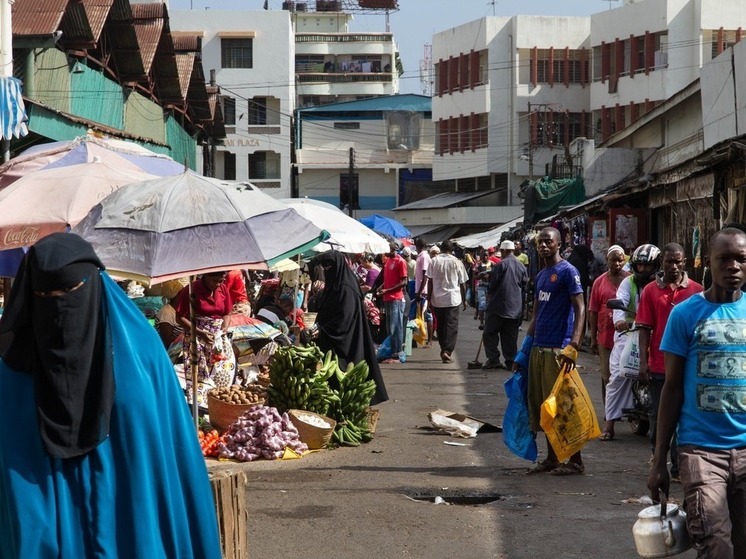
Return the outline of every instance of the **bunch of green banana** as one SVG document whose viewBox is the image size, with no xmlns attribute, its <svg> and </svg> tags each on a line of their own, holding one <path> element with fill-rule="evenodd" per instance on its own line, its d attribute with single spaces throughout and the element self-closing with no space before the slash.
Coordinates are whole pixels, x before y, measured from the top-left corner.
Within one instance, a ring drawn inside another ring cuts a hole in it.
<svg viewBox="0 0 746 559">
<path fill-rule="evenodd" d="M 336 377 L 340 388 L 336 391 L 340 401 L 333 403 L 330 407 L 328 415 L 338 422 L 332 439 L 339 444 L 356 446 L 362 442 L 369 442 L 372 438 L 368 423 L 368 410 L 373 396 L 376 390 L 376 385 L 374 381 L 368 379 L 369 369 L 367 362 L 363 361 L 356 364 L 348 366 L 347 371 L 336 370 Z"/>
<path fill-rule="evenodd" d="M 278 349 L 273 356 L 270 365 L 270 385 L 268 389 L 269 404 L 283 411 L 290 409 L 300 409 L 326 415 L 331 405 L 340 398 L 329 387 L 328 380 L 335 373 L 337 366 L 336 356 L 330 351 L 325 354 L 314 344 L 302 347 L 296 346 L 285 346 Z"/>
</svg>

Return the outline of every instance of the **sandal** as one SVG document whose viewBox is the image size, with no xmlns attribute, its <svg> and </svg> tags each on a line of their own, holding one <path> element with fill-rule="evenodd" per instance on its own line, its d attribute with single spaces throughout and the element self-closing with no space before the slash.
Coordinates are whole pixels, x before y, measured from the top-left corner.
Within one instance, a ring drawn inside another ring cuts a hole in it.
<svg viewBox="0 0 746 559">
<path fill-rule="evenodd" d="M 598 439 L 600 441 L 613 441 L 615 437 L 614 433 L 606 431 L 602 432 Z"/>
<path fill-rule="evenodd" d="M 567 462 L 561 464 L 550 472 L 550 475 L 562 476 L 577 475 L 582 475 L 584 472 L 584 465 L 571 462 Z"/>
<path fill-rule="evenodd" d="M 529 475 L 547 472 L 551 472 L 550 473 L 560 466 L 559 462 L 545 460 L 540 462 L 534 467 L 528 470 L 527 470 L 526 474 Z"/>
</svg>

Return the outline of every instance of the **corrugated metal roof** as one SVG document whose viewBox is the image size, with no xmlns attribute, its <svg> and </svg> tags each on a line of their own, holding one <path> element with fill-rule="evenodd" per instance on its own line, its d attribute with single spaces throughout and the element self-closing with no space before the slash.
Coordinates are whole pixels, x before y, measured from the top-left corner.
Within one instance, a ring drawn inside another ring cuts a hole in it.
<svg viewBox="0 0 746 559">
<path fill-rule="evenodd" d="M 115 71 L 123 83 L 140 82 L 147 80 L 147 75 L 140 51 L 136 30 L 133 25 L 133 18 L 131 6 L 128 0 L 114 0 L 105 28 L 107 39 L 112 48 L 113 64 Z"/>
<path fill-rule="evenodd" d="M 301 109 L 299 113 L 307 115 L 330 113 L 365 112 L 401 111 L 424 112 L 431 112 L 432 108 L 432 101 L 430 97 L 412 94 L 405 94 L 401 95 L 392 95 L 362 100 L 328 104 Z"/>
<path fill-rule="evenodd" d="M 60 28 L 63 15 L 68 4 L 68 0 L 17 0 L 11 6 L 12 28 L 13 36 L 27 36 L 50 35 Z"/>
<path fill-rule="evenodd" d="M 62 21 L 64 44 L 65 48 L 95 48 L 99 41 L 107 18 L 114 0 L 81 0 L 77 2 L 69 2 Z"/>
<path fill-rule="evenodd" d="M 166 8 L 160 4 L 133 4 L 132 9 L 133 23 L 144 66 L 145 72 L 150 73 L 163 32 L 165 21 L 163 17 L 163 9 L 159 10 L 153 9 L 156 7 Z"/>
<path fill-rule="evenodd" d="M 496 194 L 494 190 L 486 190 L 488 191 L 468 192 L 448 192 L 439 194 L 420 200 L 394 208 L 394 211 L 405 210 L 433 209 L 449 207 L 471 200 L 492 194 Z"/>
</svg>

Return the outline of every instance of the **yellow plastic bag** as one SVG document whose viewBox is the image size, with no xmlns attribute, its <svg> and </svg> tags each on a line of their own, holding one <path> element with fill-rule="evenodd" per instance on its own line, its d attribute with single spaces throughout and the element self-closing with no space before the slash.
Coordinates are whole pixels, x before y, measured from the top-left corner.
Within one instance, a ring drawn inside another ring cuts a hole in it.
<svg viewBox="0 0 746 559">
<path fill-rule="evenodd" d="M 427 341 L 427 328 L 426 323 L 423 316 L 422 305 L 418 303 L 417 307 L 417 311 L 415 320 L 414 320 L 416 327 L 413 332 L 413 340 L 419 345 L 425 344 Z"/>
<path fill-rule="evenodd" d="M 540 422 L 542 429 L 560 461 L 564 461 L 577 452 L 581 450 L 588 440 L 596 438 L 600 435 L 600 429 L 593 405 L 585 387 L 575 367 L 565 363 L 561 369 L 556 382 L 549 396 L 542 404 Z"/>
</svg>

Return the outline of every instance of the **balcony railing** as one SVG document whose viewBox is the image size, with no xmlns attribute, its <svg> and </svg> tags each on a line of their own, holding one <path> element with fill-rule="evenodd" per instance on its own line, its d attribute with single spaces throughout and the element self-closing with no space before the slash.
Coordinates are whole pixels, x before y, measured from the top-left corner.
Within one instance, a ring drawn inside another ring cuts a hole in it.
<svg viewBox="0 0 746 559">
<path fill-rule="evenodd" d="M 295 43 L 338 43 L 361 42 L 378 42 L 389 43 L 393 41 L 393 36 L 391 33 L 371 34 L 326 34 L 308 33 L 310 34 L 297 33 L 295 36 Z"/>
<path fill-rule="evenodd" d="M 392 74 L 384 72 L 376 73 L 353 73 L 338 74 L 330 73 L 318 73 L 298 74 L 297 79 L 299 83 L 344 83 L 367 82 L 392 82 Z"/>
</svg>

